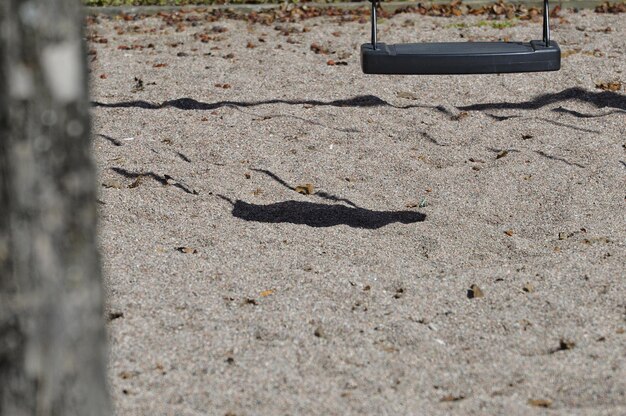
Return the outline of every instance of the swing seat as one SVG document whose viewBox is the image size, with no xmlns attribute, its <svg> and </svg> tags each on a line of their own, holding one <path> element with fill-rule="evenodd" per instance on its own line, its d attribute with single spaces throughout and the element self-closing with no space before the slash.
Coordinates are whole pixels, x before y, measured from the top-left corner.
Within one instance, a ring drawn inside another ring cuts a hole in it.
<svg viewBox="0 0 626 416">
<path fill-rule="evenodd" d="M 432 43 L 387 44 L 377 42 L 377 6 L 381 0 L 371 0 L 371 42 L 362 45 L 360 51 L 362 71 L 366 74 L 407 75 L 439 75 L 513 73 L 548 71 L 556 71 L 560 70 L 561 52 L 557 43 L 550 40 L 549 9 L 549 0 L 543 0 L 543 33 L 542 40 L 534 40 L 526 43 L 520 42 L 454 42 Z"/>
<path fill-rule="evenodd" d="M 548 47 L 544 41 L 535 40 L 527 43 L 517 42 L 463 42 L 392 44 L 378 43 L 374 46 L 371 42 L 361 45 L 361 64 L 364 74 L 411 75 L 456 74 L 481 74 L 556 71 L 560 69 L 560 49 L 556 41 L 550 41 Z"/>
</svg>

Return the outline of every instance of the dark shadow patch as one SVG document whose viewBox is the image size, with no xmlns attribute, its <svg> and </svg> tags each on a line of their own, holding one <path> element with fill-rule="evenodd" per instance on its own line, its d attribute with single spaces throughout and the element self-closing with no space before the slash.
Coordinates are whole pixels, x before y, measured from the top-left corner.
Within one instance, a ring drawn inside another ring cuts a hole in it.
<svg viewBox="0 0 626 416">
<path fill-rule="evenodd" d="M 265 205 L 247 203 L 241 200 L 233 201 L 226 197 L 217 195 L 232 205 L 232 216 L 247 221 L 266 223 L 287 223 L 299 225 L 305 225 L 317 228 L 344 225 L 355 228 L 370 229 L 377 229 L 393 223 L 408 224 L 425 221 L 426 215 L 418 212 L 408 211 L 376 211 L 360 208 L 356 208 L 338 204 L 332 205 L 292 200 Z"/>
</svg>

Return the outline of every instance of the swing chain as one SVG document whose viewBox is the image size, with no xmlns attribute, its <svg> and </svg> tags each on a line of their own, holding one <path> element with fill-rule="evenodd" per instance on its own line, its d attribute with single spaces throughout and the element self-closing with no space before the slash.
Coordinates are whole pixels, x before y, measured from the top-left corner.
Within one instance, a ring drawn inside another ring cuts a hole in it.
<svg viewBox="0 0 626 416">
<path fill-rule="evenodd" d="M 371 41 L 372 47 L 375 51 L 377 48 L 377 3 L 381 0 L 370 0 L 371 4 L 372 4 L 371 9 Z"/>
<path fill-rule="evenodd" d="M 371 3 L 371 42 L 373 50 L 377 50 L 377 5 L 381 0 L 369 0 Z M 543 40 L 545 47 L 550 47 L 550 43 L 549 6 L 549 0 L 544 0 L 543 15 Z"/>
<path fill-rule="evenodd" d="M 549 47 L 550 45 L 550 35 L 549 16 L 550 12 L 549 11 L 549 0 L 544 0 L 543 15 L 543 41 L 545 45 L 545 47 Z"/>
</svg>

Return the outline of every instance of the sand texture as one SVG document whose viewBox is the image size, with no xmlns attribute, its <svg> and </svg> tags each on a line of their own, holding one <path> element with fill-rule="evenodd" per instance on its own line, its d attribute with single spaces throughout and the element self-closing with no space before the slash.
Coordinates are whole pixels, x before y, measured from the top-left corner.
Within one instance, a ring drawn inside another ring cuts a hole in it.
<svg viewBox="0 0 626 416">
<path fill-rule="evenodd" d="M 204 21 L 200 15 L 169 26 L 158 16 L 138 20 L 100 19 L 88 25 L 93 108 L 93 142 L 101 189 L 101 241 L 106 279 L 110 345 L 110 384 L 118 415 L 474 415 L 483 414 L 626 415 L 626 92 L 626 17 L 585 11 L 554 18 L 553 37 L 563 48 L 562 70 L 550 73 L 461 76 L 371 76 L 360 73 L 359 45 L 368 41 L 369 25 L 336 17 L 263 25 L 234 20 Z M 524 21 L 498 26 L 480 16 L 441 18 L 404 14 L 380 21 L 380 41 L 531 40 L 541 37 L 541 23 Z"/>
</svg>

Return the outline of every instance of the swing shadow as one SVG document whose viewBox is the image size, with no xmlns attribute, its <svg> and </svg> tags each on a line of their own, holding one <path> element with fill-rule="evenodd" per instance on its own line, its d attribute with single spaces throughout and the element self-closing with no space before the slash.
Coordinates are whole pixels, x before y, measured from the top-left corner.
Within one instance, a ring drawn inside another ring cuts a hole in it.
<svg viewBox="0 0 626 416">
<path fill-rule="evenodd" d="M 234 201 L 224 195 L 216 195 L 232 205 L 232 216 L 247 221 L 266 223 L 286 223 L 298 225 L 305 225 L 316 228 L 323 228 L 344 225 L 354 228 L 369 229 L 378 229 L 393 223 L 410 224 L 425 221 L 426 215 L 418 212 L 410 211 L 378 211 L 338 204 L 329 204 L 290 200 L 265 205 L 261 204 L 254 204 L 239 200 Z"/>
<path fill-rule="evenodd" d="M 317 191 L 310 196 L 338 203 L 331 204 L 292 200 L 265 205 L 249 203 L 241 200 L 234 201 L 224 195 L 216 195 L 232 205 L 232 216 L 247 221 L 270 223 L 287 223 L 308 226 L 318 228 L 346 225 L 353 228 L 370 229 L 377 229 L 393 223 L 409 224 L 424 221 L 427 215 L 413 211 L 378 211 L 361 208 L 351 201 L 322 191 Z M 254 171 L 267 176 L 285 188 L 295 192 L 296 188 L 291 185 L 274 173 L 265 169 L 251 169 Z"/>
</svg>

